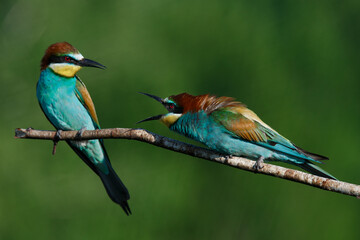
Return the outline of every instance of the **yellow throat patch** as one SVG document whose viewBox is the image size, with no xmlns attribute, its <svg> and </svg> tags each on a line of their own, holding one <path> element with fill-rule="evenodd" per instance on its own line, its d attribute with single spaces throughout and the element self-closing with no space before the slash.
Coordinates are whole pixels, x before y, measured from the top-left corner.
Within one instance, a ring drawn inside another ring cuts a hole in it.
<svg viewBox="0 0 360 240">
<path fill-rule="evenodd" d="M 183 114 L 168 113 L 170 114 L 167 114 L 162 117 L 161 117 L 160 121 L 166 125 L 168 127 L 169 127 L 177 121 L 182 115 Z"/>
<path fill-rule="evenodd" d="M 67 77 L 74 77 L 77 72 L 81 69 L 81 66 L 64 63 L 53 63 L 48 66 L 54 71 L 54 72 L 62 76 Z"/>
</svg>

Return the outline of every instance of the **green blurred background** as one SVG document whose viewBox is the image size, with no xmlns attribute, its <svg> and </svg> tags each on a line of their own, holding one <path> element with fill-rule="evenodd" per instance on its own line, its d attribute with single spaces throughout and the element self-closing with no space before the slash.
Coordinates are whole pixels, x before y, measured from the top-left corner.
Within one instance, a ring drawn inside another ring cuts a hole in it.
<svg viewBox="0 0 360 240">
<path fill-rule="evenodd" d="M 161 105 L 137 92 L 143 91 L 164 97 L 184 92 L 195 94 L 209 93 L 234 97 L 245 103 L 267 123 L 301 147 L 332 158 L 322 167 L 342 180 L 360 184 L 360 161 L 359 54 L 360 1 L 249 1 L 198 0 L 188 1 L 147 0 L 101 1 L 78 1 L 2 0 L 0 4 L 0 98 L 1 115 L 0 178 L 0 239 L 242 239 L 360 239 L 360 200 L 346 196 L 271 177 L 250 173 L 166 150 L 135 141 L 106 139 L 105 143 L 115 168 L 130 190 L 133 215 L 127 218 L 119 206 L 111 202 L 98 178 L 65 144 L 60 142 L 56 156 L 51 155 L 52 141 L 13 139 L 14 129 L 18 127 L 42 129 L 53 129 L 39 108 L 35 94 L 35 88 L 39 73 L 39 62 L 46 48 L 53 42 L 67 41 L 74 45 L 84 56 L 106 65 L 108 70 L 84 69 L 79 73 L 92 95 L 102 127 L 141 127 L 166 136 L 194 143 L 173 133 L 157 122 L 149 122 L 139 126 L 134 123 L 149 116 L 166 112 Z"/>
</svg>

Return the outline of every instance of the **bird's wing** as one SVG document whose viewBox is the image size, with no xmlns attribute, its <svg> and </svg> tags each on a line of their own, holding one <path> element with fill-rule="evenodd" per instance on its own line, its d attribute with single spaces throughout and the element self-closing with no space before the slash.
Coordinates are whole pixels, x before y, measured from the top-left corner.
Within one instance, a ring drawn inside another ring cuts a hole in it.
<svg viewBox="0 0 360 240">
<path fill-rule="evenodd" d="M 265 123 L 252 111 L 243 106 L 231 106 L 229 107 L 222 108 L 210 113 L 214 120 L 223 125 L 233 136 L 253 143 L 260 146 L 300 158 L 317 162 L 321 162 L 321 160 L 327 160 L 327 157 L 308 152 L 296 146 Z"/>
<path fill-rule="evenodd" d="M 85 85 L 78 76 L 76 76 L 77 82 L 76 80 L 75 93 L 76 95 L 79 100 L 87 110 L 93 121 L 95 129 L 100 129 L 100 125 L 97 117 L 94 104 L 88 91 Z M 107 160 L 110 162 L 110 160 L 107 153 L 105 148 L 104 145 L 103 139 L 99 139 L 100 143 L 102 146 L 102 148 Z"/>
<path fill-rule="evenodd" d="M 290 148 L 295 149 L 295 146 L 288 140 L 262 121 L 255 113 L 243 106 L 233 106 L 229 107 L 225 107 L 211 113 L 211 115 L 214 119 L 225 127 L 229 131 L 236 136 L 240 138 L 251 142 L 262 143 L 266 143 L 270 145 L 281 144 L 285 146 Z"/>
<path fill-rule="evenodd" d="M 76 80 L 75 93 L 76 95 L 79 100 L 87 110 L 92 119 L 94 123 L 95 128 L 98 129 L 100 128 L 99 122 L 96 114 L 95 107 L 92 100 L 90 95 L 85 85 L 80 79 L 77 75 L 76 77 L 77 81 Z"/>
</svg>

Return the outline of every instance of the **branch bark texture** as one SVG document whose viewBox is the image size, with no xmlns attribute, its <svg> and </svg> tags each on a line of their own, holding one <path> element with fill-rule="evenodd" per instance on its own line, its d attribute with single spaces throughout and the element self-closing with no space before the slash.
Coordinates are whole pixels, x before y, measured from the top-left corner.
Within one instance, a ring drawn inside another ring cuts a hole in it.
<svg viewBox="0 0 360 240">
<path fill-rule="evenodd" d="M 259 173 L 285 179 L 319 188 L 325 190 L 336 192 L 360 198 L 360 185 L 357 185 L 345 182 L 333 180 L 317 176 L 307 173 L 270 164 L 265 163 L 263 168 L 259 170 L 255 170 L 253 167 L 255 162 L 252 160 L 240 157 L 229 157 L 225 155 L 219 154 L 211 150 L 174 140 L 148 131 L 143 129 L 121 128 L 111 128 L 113 129 L 90 130 L 85 130 L 80 137 L 77 135 L 78 131 L 61 131 L 61 140 L 78 140 L 101 139 L 106 139 L 110 138 L 117 139 L 122 139 L 135 140 L 147 143 L 173 151 L 204 159 L 211 161 L 220 163 L 247 171 Z M 50 140 L 54 140 L 56 131 L 51 131 L 28 129 L 23 129 L 17 128 L 15 131 L 15 138 L 41 139 Z"/>
</svg>

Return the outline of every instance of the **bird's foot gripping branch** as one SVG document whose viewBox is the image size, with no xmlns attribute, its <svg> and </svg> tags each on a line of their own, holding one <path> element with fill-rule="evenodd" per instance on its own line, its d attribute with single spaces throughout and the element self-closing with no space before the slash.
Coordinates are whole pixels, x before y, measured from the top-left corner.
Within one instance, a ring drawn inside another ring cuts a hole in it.
<svg viewBox="0 0 360 240">
<path fill-rule="evenodd" d="M 147 143 L 173 151 L 223 164 L 248 171 L 255 172 L 297 182 L 322 189 L 347 195 L 354 196 L 360 198 L 360 185 L 353 184 L 321 177 L 299 171 L 278 166 L 264 163 L 262 169 L 253 169 L 254 161 L 244 158 L 231 156 L 231 157 L 226 156 L 207 149 L 188 144 L 155 134 L 143 129 L 121 128 L 86 130 L 82 132 L 81 139 L 79 139 L 78 131 L 62 131 L 60 140 L 76 140 L 105 139 L 109 138 L 118 139 L 122 139 L 135 140 Z M 28 139 L 33 139 L 54 140 L 57 131 L 49 131 L 29 129 L 19 129 L 15 129 L 15 138 Z"/>
</svg>

